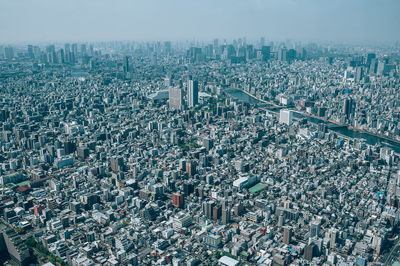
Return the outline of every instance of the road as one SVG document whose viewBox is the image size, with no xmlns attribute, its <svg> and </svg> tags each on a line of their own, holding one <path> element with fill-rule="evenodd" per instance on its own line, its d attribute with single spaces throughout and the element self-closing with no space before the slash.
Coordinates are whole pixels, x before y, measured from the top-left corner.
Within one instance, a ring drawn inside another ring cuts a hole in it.
<svg viewBox="0 0 400 266">
<path fill-rule="evenodd" d="M 391 265 L 396 261 L 397 261 L 400 256 L 400 241 L 397 241 L 397 242 L 393 248 L 391 250 L 389 254 L 384 263 L 384 265 Z"/>
</svg>

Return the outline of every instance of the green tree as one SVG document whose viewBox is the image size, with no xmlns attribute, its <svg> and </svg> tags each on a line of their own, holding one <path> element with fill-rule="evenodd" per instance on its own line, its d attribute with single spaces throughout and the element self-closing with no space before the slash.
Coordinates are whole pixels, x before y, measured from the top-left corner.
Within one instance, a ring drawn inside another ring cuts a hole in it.
<svg viewBox="0 0 400 266">
<path fill-rule="evenodd" d="M 37 243 L 33 236 L 29 236 L 25 241 L 25 243 L 28 247 L 33 248 L 35 248 L 37 244 Z"/>
</svg>

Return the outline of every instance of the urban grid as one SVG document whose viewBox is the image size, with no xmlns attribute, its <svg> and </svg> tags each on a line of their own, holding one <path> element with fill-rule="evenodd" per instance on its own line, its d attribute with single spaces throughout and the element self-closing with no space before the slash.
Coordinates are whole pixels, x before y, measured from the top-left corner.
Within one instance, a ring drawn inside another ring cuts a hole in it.
<svg viewBox="0 0 400 266">
<path fill-rule="evenodd" d="M 279 41 L 263 38 L 252 40 L 243 37 L 229 40 L 218 38 L 211 41 L 92 41 L 19 44 L 0 44 L 0 263 L 7 265 L 64 265 L 81 266 L 104 265 L 160 265 L 183 266 L 212 265 L 234 266 L 239 265 L 339 265 L 343 266 L 400 265 L 400 42 L 393 45 L 346 45 L 318 42 Z"/>
</svg>

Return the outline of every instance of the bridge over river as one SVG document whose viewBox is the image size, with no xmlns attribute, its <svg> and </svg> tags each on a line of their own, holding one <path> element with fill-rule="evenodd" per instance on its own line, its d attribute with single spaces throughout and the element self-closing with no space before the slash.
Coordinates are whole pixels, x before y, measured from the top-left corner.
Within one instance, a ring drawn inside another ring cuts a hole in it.
<svg viewBox="0 0 400 266">
<path fill-rule="evenodd" d="M 339 124 L 333 121 L 328 120 L 323 118 L 310 115 L 306 113 L 295 110 L 293 110 L 293 115 L 294 119 L 306 119 L 310 122 L 315 124 L 319 124 L 323 123 L 327 125 L 329 129 L 337 133 L 346 137 L 346 138 L 361 139 L 365 140 L 366 144 L 373 145 L 379 144 L 385 147 L 392 149 L 396 154 L 400 154 L 400 141 L 395 140 L 385 136 L 382 136 L 352 128 L 347 125 Z M 280 109 L 287 107 L 278 106 L 273 103 L 258 99 L 252 95 L 244 91 L 237 89 L 225 89 L 224 92 L 233 98 L 256 106 L 270 111 L 278 116 Z"/>
</svg>

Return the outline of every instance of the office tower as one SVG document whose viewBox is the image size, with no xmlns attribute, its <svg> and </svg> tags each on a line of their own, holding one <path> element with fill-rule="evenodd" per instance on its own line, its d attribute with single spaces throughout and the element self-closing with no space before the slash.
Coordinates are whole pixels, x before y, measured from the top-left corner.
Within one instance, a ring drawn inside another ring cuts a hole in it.
<svg viewBox="0 0 400 266">
<path fill-rule="evenodd" d="M 189 57 L 194 61 L 192 62 L 197 62 L 201 61 L 202 57 L 202 48 L 192 47 L 188 50 L 188 57 Z"/>
<path fill-rule="evenodd" d="M 169 105 L 170 109 L 179 110 L 181 110 L 183 107 L 183 98 L 182 89 L 174 87 L 170 87 L 169 90 Z"/>
<path fill-rule="evenodd" d="M 34 58 L 33 46 L 32 45 L 28 45 L 28 49 L 27 53 L 28 57 L 33 58 Z"/>
<path fill-rule="evenodd" d="M 378 61 L 376 73 L 377 73 L 377 75 L 381 76 L 383 74 L 385 66 L 385 62 L 383 61 Z"/>
<path fill-rule="evenodd" d="M 64 149 L 65 155 L 67 155 L 75 152 L 76 150 L 76 144 L 74 142 L 70 141 L 65 141 L 64 144 Z"/>
<path fill-rule="evenodd" d="M 86 147 L 79 147 L 77 150 L 77 155 L 79 159 L 84 160 L 89 157 L 89 149 Z"/>
<path fill-rule="evenodd" d="M 270 58 L 270 53 L 271 47 L 269 46 L 262 46 L 261 50 L 263 58 L 264 61 L 268 61 Z"/>
<path fill-rule="evenodd" d="M 186 162 L 186 171 L 191 178 L 195 173 L 196 171 L 196 167 L 195 162 L 191 161 L 187 161 L 189 162 Z"/>
<path fill-rule="evenodd" d="M 320 231 L 320 222 L 314 221 L 312 223 L 311 221 L 310 230 L 310 238 L 316 237 L 317 238 L 318 238 Z"/>
<path fill-rule="evenodd" d="M 283 239 L 283 243 L 286 244 L 290 244 L 291 239 L 292 235 L 292 231 L 291 227 L 287 226 L 284 227 Z"/>
<path fill-rule="evenodd" d="M 283 48 L 279 50 L 278 53 L 278 60 L 281 61 L 287 61 L 287 52 L 286 48 Z"/>
<path fill-rule="evenodd" d="M 198 81 L 190 79 L 189 81 L 188 79 L 188 84 L 187 88 L 188 94 L 187 93 L 188 99 L 188 105 L 189 107 L 193 107 L 197 105 L 198 103 Z"/>
<path fill-rule="evenodd" d="M 372 61 L 372 60 L 376 58 L 376 54 L 372 53 L 369 53 L 367 56 L 366 66 L 369 67 Z"/>
<path fill-rule="evenodd" d="M 296 59 L 296 50 L 293 49 L 289 49 L 287 52 L 287 54 L 286 59 L 288 63 L 290 63 Z"/>
<path fill-rule="evenodd" d="M 194 185 L 190 183 L 184 183 L 183 186 L 184 195 L 189 195 L 194 192 Z"/>
<path fill-rule="evenodd" d="M 353 114 L 354 108 L 355 103 L 353 99 L 349 98 L 345 98 L 347 99 L 344 99 L 343 106 L 343 113 L 347 116 L 349 116 L 352 112 Z"/>
<path fill-rule="evenodd" d="M 165 52 L 169 53 L 170 51 L 171 53 L 171 42 L 169 41 L 165 41 L 164 44 Z"/>
<path fill-rule="evenodd" d="M 330 248 L 333 249 L 336 247 L 337 236 L 337 232 L 338 233 L 336 229 L 334 229 L 331 231 L 330 238 Z"/>
<path fill-rule="evenodd" d="M 77 57 L 78 53 L 78 46 L 75 42 L 74 45 L 73 43 L 71 47 L 72 51 L 72 52 L 75 58 Z"/>
<path fill-rule="evenodd" d="M 278 227 L 282 227 L 284 223 L 284 216 L 283 212 L 280 212 L 280 214 L 278 220 Z"/>
<path fill-rule="evenodd" d="M 208 151 L 213 148 L 213 140 L 209 138 L 205 138 L 203 141 L 203 145 L 206 149 Z"/>
<path fill-rule="evenodd" d="M 306 48 L 297 48 L 296 51 L 297 58 L 300 59 L 304 60 L 306 57 L 307 53 L 305 49 Z"/>
<path fill-rule="evenodd" d="M 130 69 L 129 68 L 129 57 L 127 56 L 125 56 L 124 65 L 124 70 L 125 74 L 127 71 L 128 73 Z"/>
<path fill-rule="evenodd" d="M 208 202 L 204 202 L 202 207 L 203 209 L 203 214 L 208 218 L 212 218 L 213 210 L 214 205 L 215 207 L 215 202 L 213 201 L 206 201 Z"/>
<path fill-rule="evenodd" d="M 310 243 L 312 244 L 307 245 L 304 250 L 304 259 L 309 260 L 307 261 L 311 261 L 314 256 L 315 252 L 316 246 L 314 243 Z"/>
<path fill-rule="evenodd" d="M 235 216 L 239 216 L 242 215 L 245 210 L 245 209 L 244 205 L 240 202 L 236 204 L 235 204 L 233 209 Z"/>
<path fill-rule="evenodd" d="M 177 192 L 172 195 L 172 204 L 173 204 L 175 208 L 183 208 L 184 206 L 184 194 L 180 193 L 182 192 Z"/>
<path fill-rule="evenodd" d="M 282 123 L 286 124 L 290 126 L 292 123 L 293 115 L 293 111 L 285 109 L 281 109 L 283 110 L 280 110 L 280 117 L 279 122 Z"/>
<path fill-rule="evenodd" d="M 214 39 L 213 43 L 214 49 L 217 49 L 219 46 L 219 40 L 218 39 Z"/>
<path fill-rule="evenodd" d="M 81 56 L 85 56 L 86 54 L 86 44 L 81 44 Z"/>
<path fill-rule="evenodd" d="M 229 207 L 224 207 L 222 210 L 222 215 L 221 220 L 222 224 L 229 224 L 231 219 L 231 211 Z"/>
<path fill-rule="evenodd" d="M 57 59 L 59 63 L 63 63 L 65 62 L 64 58 L 65 60 L 64 50 L 62 49 L 60 49 L 57 54 L 58 59 L 57 57 Z"/>
<path fill-rule="evenodd" d="M 12 59 L 14 56 L 14 51 L 13 47 L 9 46 L 7 47 L 5 47 L 4 50 L 4 54 L 6 59 Z"/>
<path fill-rule="evenodd" d="M 376 74 L 378 62 L 376 58 L 373 58 L 371 61 L 370 65 L 369 66 L 369 74 L 371 75 Z"/>
<path fill-rule="evenodd" d="M 113 156 L 115 157 L 111 157 L 110 164 L 112 170 L 114 171 L 118 171 L 123 170 L 124 166 L 123 159 L 122 157 L 117 157 Z"/>
<path fill-rule="evenodd" d="M 355 80 L 356 82 L 360 82 L 364 76 L 364 69 L 361 67 L 357 67 L 356 72 Z"/>
<path fill-rule="evenodd" d="M 214 220 L 218 220 L 220 218 L 222 209 L 221 206 L 217 205 L 213 207 L 213 218 Z"/>
<path fill-rule="evenodd" d="M 324 117 L 326 112 L 326 108 L 322 107 L 318 107 L 317 112 L 317 116 L 322 117 Z"/>
</svg>

